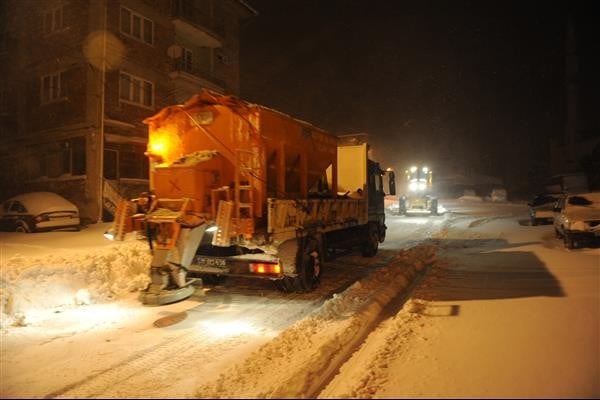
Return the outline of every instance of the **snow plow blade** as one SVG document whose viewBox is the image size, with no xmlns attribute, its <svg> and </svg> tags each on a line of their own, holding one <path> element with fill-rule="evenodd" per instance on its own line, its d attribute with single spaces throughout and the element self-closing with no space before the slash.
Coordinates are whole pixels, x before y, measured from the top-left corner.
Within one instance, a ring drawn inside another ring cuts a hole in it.
<svg viewBox="0 0 600 400">
<path fill-rule="evenodd" d="M 165 290 L 165 289 L 154 292 L 147 290 L 140 292 L 138 299 L 145 305 L 163 305 L 172 303 L 180 301 L 185 299 L 193 295 L 195 291 L 195 287 L 190 284 L 187 286 L 175 289 L 169 290 Z"/>
</svg>

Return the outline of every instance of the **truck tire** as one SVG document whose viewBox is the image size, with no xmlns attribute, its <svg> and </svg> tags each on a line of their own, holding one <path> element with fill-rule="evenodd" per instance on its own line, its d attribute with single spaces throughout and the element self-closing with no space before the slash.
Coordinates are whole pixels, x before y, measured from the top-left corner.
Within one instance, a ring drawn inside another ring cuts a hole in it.
<svg viewBox="0 0 600 400">
<path fill-rule="evenodd" d="M 319 285 L 322 268 L 322 251 L 318 241 L 314 238 L 308 237 L 303 241 L 303 245 L 299 252 L 297 259 L 297 275 L 294 280 L 294 285 L 297 292 L 309 292 L 313 290 Z"/>
<path fill-rule="evenodd" d="M 371 257 L 375 256 L 378 250 L 379 238 L 379 231 L 377 225 L 374 223 L 369 223 L 366 232 L 365 239 L 364 237 L 365 242 L 362 247 L 362 257 Z"/>
<path fill-rule="evenodd" d="M 435 216 L 439 215 L 438 210 L 438 200 L 436 199 L 432 199 L 431 202 L 430 211 L 431 215 L 435 215 Z"/>
<path fill-rule="evenodd" d="M 406 215 L 406 198 L 404 197 L 400 197 L 399 202 L 399 215 Z"/>
</svg>

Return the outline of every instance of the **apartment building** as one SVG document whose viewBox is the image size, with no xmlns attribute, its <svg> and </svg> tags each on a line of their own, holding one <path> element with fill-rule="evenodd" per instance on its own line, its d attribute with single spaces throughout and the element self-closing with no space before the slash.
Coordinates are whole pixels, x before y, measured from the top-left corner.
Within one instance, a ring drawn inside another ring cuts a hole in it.
<svg viewBox="0 0 600 400">
<path fill-rule="evenodd" d="M 243 0 L 5 0 L 0 6 L 0 157 L 0 200 L 21 192 L 50 190 L 59 193 L 79 206 L 82 217 L 93 222 L 109 218 L 119 197 L 132 198 L 148 188 L 148 167 L 146 156 L 147 128 L 142 121 L 165 106 L 184 102 L 203 87 L 225 94 L 239 94 L 239 25 L 257 13 Z"/>
</svg>

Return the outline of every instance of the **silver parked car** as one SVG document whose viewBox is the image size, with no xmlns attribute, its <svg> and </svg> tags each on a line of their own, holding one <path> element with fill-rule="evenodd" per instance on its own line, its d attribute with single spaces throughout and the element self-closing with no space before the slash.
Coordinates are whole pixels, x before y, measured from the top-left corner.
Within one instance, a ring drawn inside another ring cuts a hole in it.
<svg viewBox="0 0 600 400">
<path fill-rule="evenodd" d="M 79 211 L 77 206 L 56 193 L 48 192 L 31 192 L 15 196 L 5 201 L 0 209 L 0 228 L 4 230 L 31 233 L 29 232 L 44 231 L 69 228 L 79 230 L 80 224 Z"/>
<path fill-rule="evenodd" d="M 564 245 L 568 248 L 575 248 L 587 242 L 600 239 L 600 192 L 591 192 L 587 193 L 570 194 L 558 200 L 554 209 L 554 220 L 553 220 L 556 236 L 564 239 Z"/>
<path fill-rule="evenodd" d="M 554 208 L 558 200 L 565 195 L 558 193 L 544 193 L 535 196 L 528 204 L 531 224 L 533 226 L 543 223 L 553 223 L 554 215 Z"/>
</svg>

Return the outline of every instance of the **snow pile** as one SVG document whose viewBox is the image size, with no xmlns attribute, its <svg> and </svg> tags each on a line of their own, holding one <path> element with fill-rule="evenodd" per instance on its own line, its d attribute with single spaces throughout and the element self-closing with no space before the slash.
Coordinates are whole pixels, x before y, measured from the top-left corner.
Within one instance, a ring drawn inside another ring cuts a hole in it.
<svg viewBox="0 0 600 400">
<path fill-rule="evenodd" d="M 196 396 L 212 398 L 285 398 L 314 397 L 337 370 L 378 321 L 379 316 L 384 307 L 406 289 L 416 277 L 419 272 L 436 261 L 435 248 L 431 246 L 419 246 L 402 252 L 388 265 L 376 271 L 326 302 L 313 314 L 299 321 L 266 344 L 243 361 L 233 366 L 216 380 L 198 388 Z"/>
<path fill-rule="evenodd" d="M 492 190 L 490 198 L 490 201 L 495 202 L 506 202 L 507 200 L 507 194 L 506 189 L 498 188 L 496 188 Z"/>
<path fill-rule="evenodd" d="M 130 292 L 146 287 L 149 282 L 148 269 L 151 259 L 147 245 L 140 242 L 129 242 L 100 249 L 96 249 L 92 252 L 86 251 L 63 252 L 42 257 L 30 257 L 15 255 L 2 263 L 0 278 L 0 327 L 5 328 L 12 325 L 26 325 L 42 314 L 58 307 L 83 305 L 110 300 L 121 297 Z"/>
<path fill-rule="evenodd" d="M 340 370 L 340 374 L 319 394 L 318 398 L 373 398 L 389 380 L 394 371 L 390 371 L 391 364 L 400 357 L 404 347 L 398 344 L 404 343 L 412 336 L 416 335 L 417 326 L 421 324 L 422 315 L 417 312 L 427 306 L 425 301 L 417 299 L 410 299 L 397 314 L 384 323 L 375 331 L 371 333 L 369 339 L 373 338 L 380 346 L 374 349 L 369 341 L 365 343 Z M 340 379 L 343 375 L 346 379 Z"/>
<path fill-rule="evenodd" d="M 483 198 L 479 196 L 474 195 L 476 194 L 466 193 L 469 191 L 465 191 L 466 194 L 457 199 L 460 201 L 471 202 L 482 202 L 483 200 Z"/>
</svg>

